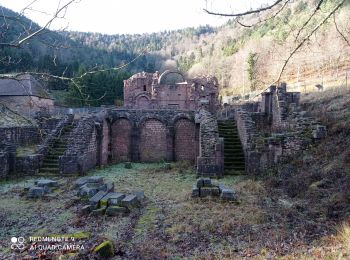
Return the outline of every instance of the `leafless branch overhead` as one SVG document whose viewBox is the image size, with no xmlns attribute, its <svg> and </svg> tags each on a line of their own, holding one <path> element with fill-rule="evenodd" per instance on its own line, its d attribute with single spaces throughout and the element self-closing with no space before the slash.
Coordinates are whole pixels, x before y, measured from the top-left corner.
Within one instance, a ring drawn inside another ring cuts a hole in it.
<svg viewBox="0 0 350 260">
<path fill-rule="evenodd" d="M 340 30 L 338 27 L 337 23 L 336 22 L 335 14 L 333 14 L 333 20 L 335 27 L 337 31 L 348 45 L 350 46 L 350 42 L 349 41 L 345 36 Z"/>
<path fill-rule="evenodd" d="M 18 39 L 17 41 L 12 43 L 8 42 L 2 43 L 0 41 L 0 47 L 13 47 L 17 48 L 21 47 L 21 45 L 29 40 L 34 37 L 41 34 L 45 30 L 51 25 L 54 20 L 58 18 L 62 18 L 62 15 L 61 17 L 59 16 L 63 14 L 61 13 L 65 13 L 69 5 L 77 1 L 75 0 L 71 0 L 65 4 L 62 7 L 58 7 L 54 14 L 53 15 L 44 26 L 22 38 Z M 35 2 L 34 0 L 30 5 Z"/>
<path fill-rule="evenodd" d="M 240 13 L 230 13 L 232 14 L 226 13 L 222 13 L 210 11 L 206 9 L 203 9 L 205 12 L 211 15 L 221 16 L 230 17 L 237 17 L 244 16 L 252 14 L 259 13 L 269 10 L 276 6 L 282 2 L 284 1 L 282 0 L 277 0 L 272 4 L 268 6 L 259 8 L 257 9 L 244 12 Z"/>
</svg>

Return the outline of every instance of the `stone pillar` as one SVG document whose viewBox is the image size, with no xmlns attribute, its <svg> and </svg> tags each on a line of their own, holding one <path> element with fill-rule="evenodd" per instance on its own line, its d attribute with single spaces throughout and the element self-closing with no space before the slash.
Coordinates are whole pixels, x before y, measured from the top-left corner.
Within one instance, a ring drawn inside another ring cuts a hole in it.
<svg viewBox="0 0 350 260">
<path fill-rule="evenodd" d="M 166 160 L 169 161 L 174 161 L 175 159 L 175 146 L 174 148 L 175 142 L 175 133 L 174 128 L 173 126 L 169 126 L 167 127 L 166 136 L 167 149 L 166 156 Z"/>
<path fill-rule="evenodd" d="M 97 166 L 101 166 L 102 164 L 102 150 L 103 132 L 103 127 L 101 125 L 97 124 L 95 125 L 96 129 L 96 140 L 97 144 L 96 151 L 96 164 Z"/>
<path fill-rule="evenodd" d="M 131 139 L 131 157 L 130 155 L 131 161 L 135 162 L 139 162 L 140 160 L 140 153 L 139 149 L 140 141 L 140 128 L 135 126 L 132 128 Z"/>
</svg>

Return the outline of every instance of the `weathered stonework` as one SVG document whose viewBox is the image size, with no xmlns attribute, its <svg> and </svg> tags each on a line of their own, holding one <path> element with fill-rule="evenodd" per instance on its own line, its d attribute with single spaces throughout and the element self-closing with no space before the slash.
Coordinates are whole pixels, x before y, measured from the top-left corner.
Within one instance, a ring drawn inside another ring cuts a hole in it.
<svg viewBox="0 0 350 260">
<path fill-rule="evenodd" d="M 165 71 L 160 76 L 158 72 L 152 73 L 141 72 L 134 75 L 129 79 L 124 81 L 124 105 L 126 108 L 149 109 L 164 109 L 187 110 L 196 110 L 200 108 L 202 103 L 206 103 L 212 113 L 215 113 L 219 107 L 218 90 L 218 80 L 214 77 L 198 77 L 191 79 L 186 79 L 179 71 Z M 182 81 L 170 83 L 166 82 L 166 78 L 171 74 L 180 75 Z"/>
<path fill-rule="evenodd" d="M 289 158 L 300 151 L 305 149 L 317 139 L 326 137 L 326 129 L 315 119 L 306 116 L 306 112 L 298 111 L 299 105 L 300 93 L 286 91 L 286 84 L 282 83 L 278 88 L 271 86 L 268 92 L 262 93 L 262 98 L 257 111 L 248 111 L 239 106 L 231 108 L 234 112 L 234 118 L 236 121 L 239 134 L 246 158 L 246 169 L 249 174 L 260 174 L 265 170 L 275 166 L 280 162 Z M 251 105 L 249 108 L 256 107 Z"/>
<path fill-rule="evenodd" d="M 197 174 L 201 176 L 215 177 L 219 177 L 223 176 L 224 169 L 223 165 L 224 165 L 223 149 L 224 151 L 223 143 L 223 139 L 219 137 L 217 120 L 211 113 L 205 109 L 200 109 L 196 116 L 196 123 L 200 123 L 200 153 L 197 159 Z"/>
</svg>

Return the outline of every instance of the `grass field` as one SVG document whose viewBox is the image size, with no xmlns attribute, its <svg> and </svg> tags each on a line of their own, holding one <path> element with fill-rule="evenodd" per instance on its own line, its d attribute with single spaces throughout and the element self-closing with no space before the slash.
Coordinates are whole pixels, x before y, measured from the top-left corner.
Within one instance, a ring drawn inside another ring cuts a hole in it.
<svg viewBox="0 0 350 260">
<path fill-rule="evenodd" d="M 1 226 L 0 259 L 20 259 L 28 254 L 28 252 L 13 252 L 10 248 L 10 237 L 15 236 L 27 237 L 36 235 L 47 236 L 55 234 L 88 234 L 82 242 L 85 249 L 70 257 L 79 259 L 84 255 L 92 256 L 92 249 L 106 239 L 114 242 L 116 258 L 139 259 L 173 259 L 192 258 L 196 259 L 251 258 L 262 259 L 279 256 L 288 259 L 298 257 L 312 258 L 321 253 L 336 257 L 347 250 L 340 241 L 348 241 L 348 227 L 344 227 L 337 241 L 334 236 L 319 236 L 311 237 L 297 229 L 298 223 L 294 223 L 291 217 L 295 212 L 295 202 L 281 196 L 277 199 L 274 195 L 267 192 L 263 182 L 253 180 L 243 176 L 225 177 L 219 181 L 235 189 L 239 197 L 239 203 L 226 203 L 213 199 L 193 199 L 190 195 L 192 184 L 197 180 L 192 169 L 181 164 L 173 164 L 171 170 L 164 170 L 163 164 L 133 164 L 132 169 L 126 169 L 120 164 L 89 172 L 89 175 L 99 175 L 114 183 L 117 191 L 129 192 L 143 190 L 146 196 L 143 207 L 126 216 L 115 217 L 99 216 L 87 216 L 79 214 L 82 203 L 74 196 L 73 181 L 76 177 L 58 179 L 61 184 L 59 189 L 45 199 L 31 200 L 24 196 L 24 188 L 34 182 L 34 177 L 19 181 L 9 181 L 0 183 L 0 212 Z M 336 245 L 344 251 L 331 252 L 335 247 L 329 243 L 338 241 Z"/>
</svg>

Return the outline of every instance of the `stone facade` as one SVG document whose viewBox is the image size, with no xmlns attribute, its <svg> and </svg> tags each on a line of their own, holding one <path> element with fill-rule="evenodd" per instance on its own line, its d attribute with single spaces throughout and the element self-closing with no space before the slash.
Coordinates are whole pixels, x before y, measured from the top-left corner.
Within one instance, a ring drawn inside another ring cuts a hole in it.
<svg viewBox="0 0 350 260">
<path fill-rule="evenodd" d="M 141 72 L 134 75 L 129 79 L 124 81 L 124 107 L 128 108 L 147 109 L 164 109 L 187 110 L 196 110 L 200 108 L 202 103 L 206 103 L 210 111 L 214 114 L 219 107 L 219 101 L 218 97 L 219 91 L 218 80 L 214 77 L 199 77 L 191 79 L 186 79 L 180 72 L 174 71 L 166 71 L 160 75 L 158 72 L 152 73 Z M 165 79 L 172 74 L 180 75 L 181 79 L 180 81 L 168 83 Z"/>
<path fill-rule="evenodd" d="M 38 127 L 34 125 L 27 125 L 29 126 L 4 127 L 0 127 L 0 140 L 3 141 L 7 141 L 15 144 L 18 146 L 23 146 L 27 145 L 38 144 L 39 143 L 41 139 L 40 132 Z"/>
<path fill-rule="evenodd" d="M 245 107 L 238 105 L 230 108 L 229 114 L 235 117 L 231 119 L 236 121 L 239 134 L 244 150 L 246 161 L 246 169 L 248 173 L 257 175 L 270 168 L 276 166 L 280 162 L 289 158 L 300 151 L 306 148 L 318 139 L 325 137 L 326 133 L 325 127 L 320 124 L 317 120 L 307 116 L 305 111 L 300 111 L 299 105 L 300 93 L 296 92 L 286 92 L 286 83 L 282 83 L 279 87 L 271 86 L 269 90 L 262 94 L 261 102 L 256 105 Z"/>
</svg>

